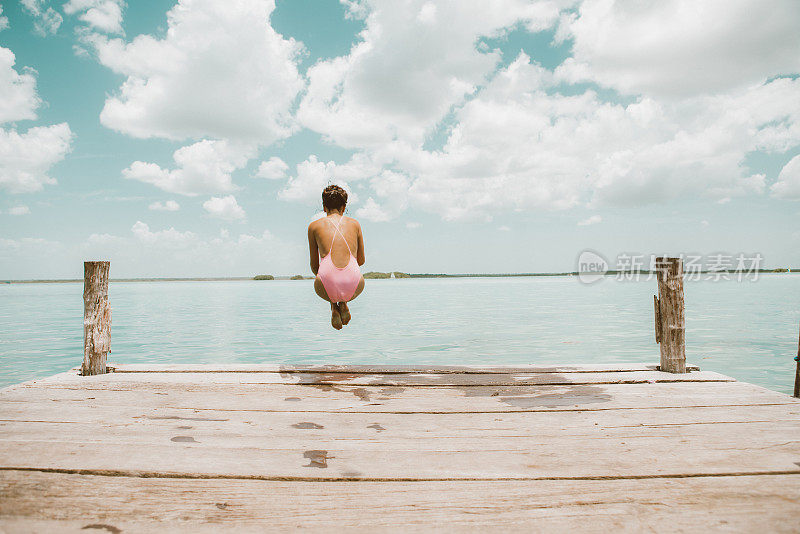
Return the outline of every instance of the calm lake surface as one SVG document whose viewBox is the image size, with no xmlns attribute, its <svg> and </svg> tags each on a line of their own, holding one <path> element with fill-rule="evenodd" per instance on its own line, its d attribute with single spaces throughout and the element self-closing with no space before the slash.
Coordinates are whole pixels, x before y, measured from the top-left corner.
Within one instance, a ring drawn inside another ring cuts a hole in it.
<svg viewBox="0 0 800 534">
<path fill-rule="evenodd" d="M 656 281 L 618 281 L 611 277 L 588 287 L 572 277 L 484 278 L 368 280 L 365 292 L 352 304 L 353 322 L 338 333 L 330 327 L 329 305 L 314 295 L 311 281 L 112 282 L 109 290 L 113 316 L 111 361 L 119 363 L 249 363 L 470 364 L 549 364 L 638 362 L 657 363 L 660 355 L 653 334 L 653 297 Z M 699 281 L 686 283 L 687 360 L 706 370 L 716 371 L 781 392 L 792 393 L 800 316 L 800 274 L 761 275 L 757 281 Z M 82 283 L 0 284 L 0 387 L 53 374 L 80 364 L 82 357 Z"/>
</svg>

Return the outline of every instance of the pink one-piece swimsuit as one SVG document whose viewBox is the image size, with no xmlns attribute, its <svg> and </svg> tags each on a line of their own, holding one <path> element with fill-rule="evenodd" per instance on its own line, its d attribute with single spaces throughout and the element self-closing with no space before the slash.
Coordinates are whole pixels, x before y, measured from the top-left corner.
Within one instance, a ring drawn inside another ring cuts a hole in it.
<svg viewBox="0 0 800 534">
<path fill-rule="evenodd" d="M 320 259 L 318 275 L 331 302 L 347 302 L 351 300 L 361 279 L 361 274 L 356 258 L 354 257 L 347 241 L 340 229 L 342 218 L 335 224 L 331 221 L 334 226 L 334 234 L 329 251 L 328 255 Z M 332 247 L 338 233 L 348 248 L 349 256 L 349 260 L 346 266 L 342 268 L 335 266 L 332 260 Z"/>
</svg>

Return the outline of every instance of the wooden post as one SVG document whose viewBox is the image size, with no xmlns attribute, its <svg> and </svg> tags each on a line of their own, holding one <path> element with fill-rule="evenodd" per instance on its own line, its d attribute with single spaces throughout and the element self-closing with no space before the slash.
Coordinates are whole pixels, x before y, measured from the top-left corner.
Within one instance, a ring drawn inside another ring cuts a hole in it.
<svg viewBox="0 0 800 534">
<path fill-rule="evenodd" d="M 797 355 L 795 358 L 796 363 L 796 367 L 794 389 L 794 397 L 800 398 L 800 336 L 799 334 L 798 345 L 798 350 Z"/>
<path fill-rule="evenodd" d="M 111 312 L 108 301 L 108 289 L 110 265 L 110 261 L 98 261 L 94 262 L 84 262 L 84 357 L 82 367 L 82 375 L 94 375 L 106 373 L 107 354 L 110 346 Z"/>
<path fill-rule="evenodd" d="M 656 339 L 660 346 L 660 370 L 672 373 L 686 373 L 685 354 L 685 328 L 683 278 L 683 267 L 681 258 L 673 258 L 661 257 L 656 259 L 656 270 L 658 285 L 658 296 L 655 300 L 656 334 Z"/>
</svg>

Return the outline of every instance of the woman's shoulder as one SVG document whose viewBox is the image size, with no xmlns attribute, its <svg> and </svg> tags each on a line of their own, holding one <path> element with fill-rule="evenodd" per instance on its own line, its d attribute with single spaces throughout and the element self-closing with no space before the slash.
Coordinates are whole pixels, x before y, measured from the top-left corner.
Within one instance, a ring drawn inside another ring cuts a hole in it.
<svg viewBox="0 0 800 534">
<path fill-rule="evenodd" d="M 322 218 L 311 221 L 308 226 L 308 231 L 310 232 L 314 232 L 319 229 L 322 223 Z"/>
<path fill-rule="evenodd" d="M 351 223 L 352 224 L 356 227 L 360 228 L 360 224 L 358 220 L 352 217 L 347 216 L 346 219 L 346 221 Z"/>
</svg>

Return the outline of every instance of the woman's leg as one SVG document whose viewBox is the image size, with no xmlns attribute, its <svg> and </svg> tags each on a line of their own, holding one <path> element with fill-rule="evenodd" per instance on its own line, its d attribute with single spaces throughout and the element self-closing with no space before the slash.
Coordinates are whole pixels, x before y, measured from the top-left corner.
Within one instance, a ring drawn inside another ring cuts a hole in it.
<svg viewBox="0 0 800 534">
<path fill-rule="evenodd" d="M 350 322 L 351 316 L 349 309 L 346 302 L 339 302 L 339 309 L 342 322 L 343 325 L 346 325 Z M 365 282 L 362 276 L 358 284 L 353 296 L 350 300 L 352 301 L 354 299 L 362 292 L 365 286 Z"/>
<path fill-rule="evenodd" d="M 339 306 L 335 303 L 330 303 L 331 307 L 332 316 L 331 317 L 331 324 L 336 330 L 341 330 L 343 325 L 343 321 L 340 313 Z"/>
<path fill-rule="evenodd" d="M 365 281 L 363 277 L 364 276 L 362 276 L 352 298 L 350 300 L 354 299 L 361 294 L 365 287 Z"/>
<path fill-rule="evenodd" d="M 330 302 L 332 314 L 331 319 L 331 326 L 339 331 L 342 327 L 343 323 L 339 308 L 336 303 L 331 302 L 322 282 L 318 276 L 317 276 L 314 283 L 315 292 L 323 299 Z"/>
<path fill-rule="evenodd" d="M 347 306 L 346 302 L 339 302 L 338 306 L 341 319 L 343 325 L 347 325 L 350 321 L 351 315 Z"/>
</svg>

